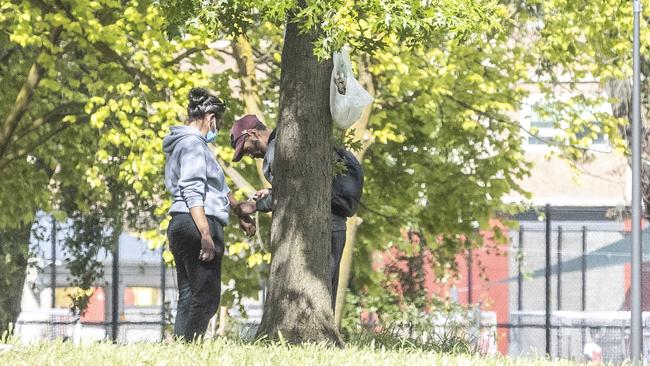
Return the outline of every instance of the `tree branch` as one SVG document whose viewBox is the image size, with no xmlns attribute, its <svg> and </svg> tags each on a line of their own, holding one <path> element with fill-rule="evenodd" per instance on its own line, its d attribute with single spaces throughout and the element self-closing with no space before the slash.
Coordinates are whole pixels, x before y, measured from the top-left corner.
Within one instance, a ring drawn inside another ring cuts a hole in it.
<svg viewBox="0 0 650 366">
<path fill-rule="evenodd" d="M 31 103 L 33 95 L 39 84 L 46 69 L 36 61 L 31 67 L 27 78 L 18 94 L 14 103 L 4 120 L 0 132 L 0 156 L 4 155 L 8 147 L 10 141 L 20 121 Z M 52 30 L 50 36 L 50 40 L 52 44 L 57 42 L 62 30 L 61 25 Z M 44 50 L 39 54 L 44 54 L 48 51 Z"/>
<path fill-rule="evenodd" d="M 44 125 L 59 121 L 64 117 L 70 115 L 78 115 L 83 114 L 84 103 L 74 102 L 65 103 L 58 106 L 44 115 L 36 119 L 30 124 L 24 127 L 13 136 L 11 140 L 11 145 L 19 141 L 19 140 L 32 133 Z"/>
<path fill-rule="evenodd" d="M 398 215 L 387 215 L 369 207 L 362 201 L 359 201 L 360 206 L 364 208 L 366 210 L 383 218 L 387 220 L 388 222 L 393 223 L 397 220 L 400 219 L 404 220 L 405 219 Z"/>
<path fill-rule="evenodd" d="M 406 97 L 400 101 L 395 103 L 387 103 L 383 105 L 382 109 L 395 109 L 402 105 L 407 104 L 409 104 L 419 97 L 424 92 L 421 90 L 416 90 L 416 91 Z M 372 85 L 376 87 L 374 80 L 375 78 L 373 77 L 372 84 L 366 84 L 368 85 Z"/>
<path fill-rule="evenodd" d="M 143 82 L 152 90 L 157 90 L 154 80 L 148 75 L 137 68 L 129 64 L 127 60 L 110 47 L 104 41 L 90 42 L 90 44 L 105 57 L 109 60 L 120 64 L 124 70 L 136 78 L 140 79 Z M 29 0 L 34 4 L 46 12 L 55 12 L 57 10 L 40 0 Z M 76 22 L 78 21 L 70 11 L 58 1 L 60 7 L 70 21 Z"/>
<path fill-rule="evenodd" d="M 586 152 L 594 152 L 606 154 L 610 154 L 612 151 L 598 150 L 600 149 L 589 148 L 567 144 L 563 144 L 557 141 L 540 136 L 534 133 L 520 124 L 515 122 L 509 121 L 501 117 L 493 115 L 487 112 L 482 111 L 450 95 L 445 95 L 445 97 L 453 101 L 462 107 L 470 110 L 486 118 L 515 127 L 523 131 L 529 135 L 538 139 L 551 146 L 562 147 L 570 147 Z"/>
<path fill-rule="evenodd" d="M 274 52 L 279 52 L 281 51 L 276 48 L 272 48 L 274 47 L 269 48 L 267 52 L 263 52 L 259 49 L 254 47 L 251 44 L 251 47 L 253 54 L 257 60 L 264 64 L 269 63 L 273 64 L 274 60 L 272 54 Z"/>
<path fill-rule="evenodd" d="M 54 137 L 72 125 L 69 124 L 62 124 L 59 128 L 55 130 L 50 133 L 45 134 L 39 139 L 30 145 L 5 156 L 0 161 L 0 173 L 12 162 L 16 160 L 25 156 L 36 149 L 39 146 L 43 144 L 48 140 Z"/>
<path fill-rule="evenodd" d="M 121 65 L 124 70 L 133 76 L 139 79 L 143 82 L 153 91 L 157 90 L 155 82 L 151 77 L 136 67 L 129 65 L 128 61 L 105 43 L 101 41 L 91 44 L 101 53 L 109 60 L 117 63 Z"/>
<path fill-rule="evenodd" d="M 11 56 L 19 47 L 11 47 L 5 52 L 1 55 L 0 56 L 0 64 L 5 65 L 6 65 L 8 61 Z"/>
<path fill-rule="evenodd" d="M 245 178 L 238 173 L 235 169 L 230 166 L 226 165 L 222 159 L 218 158 L 218 162 L 224 171 L 232 180 L 239 189 L 244 190 L 249 198 L 253 196 L 256 191 L 251 184 L 247 182 Z"/>
<path fill-rule="evenodd" d="M 165 63 L 164 64 L 165 67 L 173 66 L 185 58 L 190 56 L 195 53 L 203 51 L 209 49 L 206 47 L 198 47 L 196 48 L 191 48 L 182 53 L 177 56 L 172 60 Z"/>
</svg>

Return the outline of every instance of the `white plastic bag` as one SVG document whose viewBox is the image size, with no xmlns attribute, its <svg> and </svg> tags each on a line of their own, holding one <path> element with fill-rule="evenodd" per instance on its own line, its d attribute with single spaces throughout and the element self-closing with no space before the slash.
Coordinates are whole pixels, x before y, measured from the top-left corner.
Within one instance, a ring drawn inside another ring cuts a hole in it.
<svg viewBox="0 0 650 366">
<path fill-rule="evenodd" d="M 331 78 L 330 89 L 330 109 L 333 120 L 337 126 L 343 129 L 347 129 L 360 118 L 364 107 L 370 104 L 373 100 L 372 96 L 364 89 L 354 77 L 347 48 L 345 46 L 342 50 L 333 54 L 333 62 L 334 64 Z"/>
</svg>

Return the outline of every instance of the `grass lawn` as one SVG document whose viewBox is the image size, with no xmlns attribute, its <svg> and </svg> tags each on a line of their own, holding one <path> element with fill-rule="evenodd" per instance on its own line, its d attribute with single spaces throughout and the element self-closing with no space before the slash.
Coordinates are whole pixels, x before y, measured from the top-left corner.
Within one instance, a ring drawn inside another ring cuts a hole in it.
<svg viewBox="0 0 650 366">
<path fill-rule="evenodd" d="M 567 361 L 550 361 L 539 359 L 486 358 L 481 356 L 443 354 L 410 349 L 392 350 L 369 347 L 349 346 L 344 349 L 336 349 L 313 345 L 299 346 L 289 346 L 278 344 L 244 344 L 223 339 L 219 339 L 199 344 L 185 345 L 176 343 L 166 344 L 137 344 L 121 346 L 107 343 L 99 343 L 77 346 L 70 343 L 46 343 L 30 346 L 14 345 L 8 350 L 4 345 L 0 350 L 0 365 L 55 365 L 78 366 L 121 365 L 135 366 L 140 365 L 172 365 L 177 366 L 222 365 L 226 366 L 231 365 L 360 365 L 364 366 L 379 365 L 393 366 L 400 365 L 414 366 L 419 365 L 519 365 L 523 366 L 562 365 L 579 365 L 579 363 Z"/>
</svg>

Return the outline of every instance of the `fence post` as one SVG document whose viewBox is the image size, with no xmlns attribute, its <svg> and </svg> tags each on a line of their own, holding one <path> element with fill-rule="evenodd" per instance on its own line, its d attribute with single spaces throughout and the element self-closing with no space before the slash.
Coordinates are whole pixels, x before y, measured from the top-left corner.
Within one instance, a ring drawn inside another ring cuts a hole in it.
<svg viewBox="0 0 650 366">
<path fill-rule="evenodd" d="M 470 248 L 469 247 L 468 252 L 467 268 L 468 284 L 468 303 L 470 306 L 473 302 L 473 295 L 472 291 L 473 283 L 472 276 L 473 274 L 472 269 L 473 265 L 472 254 L 472 249 Z"/>
<path fill-rule="evenodd" d="M 52 217 L 51 243 L 51 273 L 50 277 L 51 297 L 51 307 L 53 310 L 56 306 L 56 283 L 57 279 L 56 272 L 57 248 L 56 250 L 57 240 L 57 231 L 56 218 Z"/>
<path fill-rule="evenodd" d="M 118 337 L 119 303 L 119 248 L 120 242 L 119 237 L 113 242 L 112 269 L 112 297 L 111 295 L 112 304 L 111 337 L 113 342 L 116 343 Z"/>
<path fill-rule="evenodd" d="M 551 265 L 551 236 L 552 232 L 551 219 L 551 211 L 550 204 L 547 204 L 545 208 L 545 219 L 546 223 L 545 238 L 546 239 L 545 248 L 546 253 L 545 264 L 545 327 L 546 349 L 546 355 L 551 356 L 551 285 L 550 281 Z"/>
<path fill-rule="evenodd" d="M 559 226 L 557 240 L 558 240 L 557 247 L 557 281 L 556 308 L 558 311 L 561 310 L 562 296 L 562 232 L 562 226 Z M 557 357 L 560 358 L 562 349 L 562 336 L 559 324 L 556 330 L 556 337 L 557 341 L 556 350 Z"/>
<path fill-rule="evenodd" d="M 165 248 L 164 245 L 161 248 L 161 341 L 165 341 L 165 324 L 166 302 L 166 265 L 164 257 Z"/>
<path fill-rule="evenodd" d="M 557 310 L 561 310 L 562 298 L 562 236 L 563 232 L 562 230 L 562 226 L 558 226 L 557 260 L 557 305 L 556 303 Z"/>
<path fill-rule="evenodd" d="M 583 225 L 582 230 L 582 250 L 581 287 L 581 309 L 584 313 L 586 310 L 586 276 L 587 266 L 586 262 L 587 258 L 587 253 L 587 227 Z M 582 343 L 584 347 L 586 340 L 585 324 L 583 319 L 582 334 Z"/>
<path fill-rule="evenodd" d="M 522 267 L 524 244 L 523 240 L 524 236 L 524 230 L 522 226 L 520 226 L 519 231 L 519 246 L 518 267 L 518 271 L 517 284 L 518 288 L 517 301 L 517 307 L 520 312 L 523 308 L 523 297 L 522 293 L 523 285 L 523 280 Z"/>
</svg>

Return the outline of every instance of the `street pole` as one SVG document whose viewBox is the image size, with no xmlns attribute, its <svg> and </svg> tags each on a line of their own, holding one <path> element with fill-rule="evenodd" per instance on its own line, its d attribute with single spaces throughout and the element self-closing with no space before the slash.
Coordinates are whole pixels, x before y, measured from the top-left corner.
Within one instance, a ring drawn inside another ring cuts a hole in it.
<svg viewBox="0 0 650 366">
<path fill-rule="evenodd" d="M 562 237 L 563 235 L 562 226 L 558 226 L 557 261 L 557 293 L 556 298 L 557 303 L 556 306 L 558 311 L 563 309 L 561 307 L 562 301 L 562 249 L 563 251 L 562 244 Z"/>
<path fill-rule="evenodd" d="M 161 341 L 165 342 L 165 321 L 166 309 L 165 305 L 166 299 L 166 265 L 164 257 L 165 246 L 161 246 L 161 283 L 160 287 L 161 293 Z"/>
<path fill-rule="evenodd" d="M 545 218 L 546 222 L 545 239 L 545 249 L 546 253 L 545 264 L 545 328 L 546 350 L 546 356 L 550 358 L 551 352 L 551 278 L 551 238 L 552 232 L 550 203 L 545 206 Z"/>
<path fill-rule="evenodd" d="M 522 265 L 523 257 L 522 257 L 524 250 L 524 244 L 523 239 L 524 237 L 523 228 L 524 227 L 520 226 L 519 231 L 519 252 L 520 254 L 518 258 L 518 277 L 517 282 L 518 286 L 517 299 L 517 310 L 520 311 L 523 309 L 523 296 L 522 292 L 523 286 L 523 278 Z"/>
<path fill-rule="evenodd" d="M 587 227 L 583 225 L 582 230 L 582 259 L 581 263 L 582 267 L 581 284 L 581 311 L 584 312 L 586 311 L 586 289 L 587 255 Z M 582 322 L 581 336 L 582 334 L 582 344 L 585 345 L 586 341 L 585 322 L 583 318 Z"/>
<path fill-rule="evenodd" d="M 467 303 L 471 306 L 473 303 L 473 273 L 472 269 L 473 265 L 472 254 L 472 248 L 468 249 L 467 270 L 467 274 L 468 278 L 467 282 L 468 286 L 468 301 Z"/>
<path fill-rule="evenodd" d="M 639 0 L 633 0 L 634 19 L 633 24 L 633 100 L 632 105 L 633 109 L 632 126 L 632 231 L 631 265 L 632 267 L 631 312 L 631 358 L 634 363 L 638 363 L 641 359 L 642 353 L 642 324 L 641 301 L 641 265 L 642 261 L 641 240 L 641 206 L 640 183 L 641 161 L 641 145 L 640 94 L 640 22 L 641 4 Z"/>
<path fill-rule="evenodd" d="M 50 277 L 51 299 L 51 307 L 53 310 L 56 306 L 56 287 L 57 277 L 56 271 L 57 249 L 56 247 L 57 243 L 57 226 L 56 219 L 52 216 L 51 244 L 51 272 Z"/>
<path fill-rule="evenodd" d="M 112 260 L 112 283 L 111 298 L 112 302 L 111 313 L 112 313 L 111 320 L 111 338 L 114 344 L 118 339 L 119 306 L 119 298 L 120 296 L 119 291 L 120 287 L 119 282 L 119 256 L 120 258 L 119 249 L 120 244 L 119 238 L 114 241 Z"/>
</svg>

